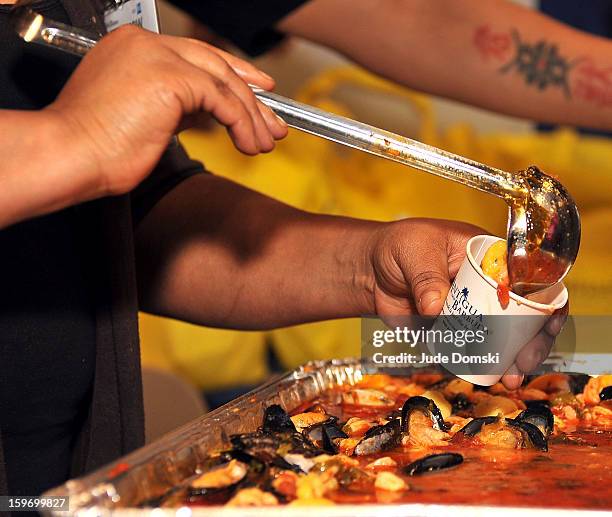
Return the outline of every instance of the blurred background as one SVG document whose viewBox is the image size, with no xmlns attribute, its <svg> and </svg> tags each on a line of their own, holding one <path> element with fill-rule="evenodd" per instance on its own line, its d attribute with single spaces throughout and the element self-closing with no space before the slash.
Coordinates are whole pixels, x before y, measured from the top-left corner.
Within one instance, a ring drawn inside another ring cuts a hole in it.
<svg viewBox="0 0 612 517">
<path fill-rule="evenodd" d="M 607 314 L 612 312 L 612 249 L 607 238 L 612 231 L 612 150 L 607 136 L 582 133 L 573 128 L 540 128 L 534 124 L 414 92 L 364 72 L 338 54 L 307 42 L 291 39 L 253 62 L 276 79 L 278 93 L 381 127 L 506 170 L 519 170 L 533 164 L 560 178 L 575 198 L 584 223 L 580 256 L 567 281 L 573 314 Z M 181 133 L 180 138 L 191 156 L 204 162 L 209 170 L 288 203 L 310 211 L 389 221 L 414 216 L 460 219 L 483 227 L 492 233 L 504 236 L 507 216 L 505 204 L 497 199 L 416 171 L 294 131 L 271 154 L 250 159 L 234 150 L 224 131 L 212 121 L 207 126 Z M 241 332 L 203 328 L 163 318 L 141 314 L 141 333 L 148 435 L 149 440 L 259 385 L 275 373 L 289 370 L 309 360 L 360 355 L 360 326 L 359 319 L 317 323 L 267 332 Z M 569 23 L 607 35 L 608 25 L 601 25 L 601 9 L 609 10 L 612 2 L 595 0 L 586 5 L 562 0 L 536 2 L 527 0 L 517 3 L 541 9 Z M 200 38 L 239 54 L 184 13 L 161 0 L 160 19 L 163 33 Z M 185 402 L 177 406 L 178 396 Z"/>
</svg>

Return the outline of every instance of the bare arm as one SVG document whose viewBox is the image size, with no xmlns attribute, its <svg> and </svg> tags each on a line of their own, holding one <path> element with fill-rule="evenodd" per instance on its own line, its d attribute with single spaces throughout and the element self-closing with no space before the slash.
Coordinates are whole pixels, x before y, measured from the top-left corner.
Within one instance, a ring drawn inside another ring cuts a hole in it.
<svg viewBox="0 0 612 517">
<path fill-rule="evenodd" d="M 454 276 L 464 258 L 467 239 L 483 230 L 467 224 L 441 220 L 409 219 L 393 223 L 383 223 L 343 217 L 312 214 L 291 207 L 220 177 L 202 174 L 189 178 L 164 197 L 143 220 L 136 232 L 140 304 L 144 310 L 204 325 L 246 329 L 261 329 L 332 318 L 351 317 L 370 314 L 395 315 L 416 313 L 438 315 Z"/>
<path fill-rule="evenodd" d="M 269 88 L 273 86 L 272 80 L 247 63 L 201 42 L 156 35 L 127 25 L 105 37 L 80 64 L 54 103 L 41 111 L 0 110 L 0 229 L 23 220 L 99 197 L 127 193 L 144 179 L 155 166 L 175 131 L 182 126 L 187 126 L 205 111 L 226 126 L 236 148 L 248 154 L 270 151 L 274 146 L 274 140 L 285 136 L 287 127 L 256 99 L 244 80 Z"/>
<path fill-rule="evenodd" d="M 336 49 L 370 70 L 411 87 L 499 112 L 545 122 L 574 124 L 612 130 L 612 41 L 580 32 L 541 14 L 503 0 L 331 0 L 312 0 L 280 22 L 279 28 L 287 33 L 303 37 Z"/>
<path fill-rule="evenodd" d="M 88 174 L 83 174 L 87 158 L 80 155 L 74 140 L 69 139 L 59 117 L 50 112 L 33 112 L 6 110 L 0 110 L 0 153 L 2 160 L 0 167 L 0 229 L 29 218 L 63 208 L 82 200 L 82 192 L 96 192 L 95 180 Z"/>
<path fill-rule="evenodd" d="M 274 327 L 336 317 L 346 317 L 373 311 L 365 253 L 367 237 L 380 223 L 310 214 L 281 203 L 220 177 L 202 174 L 189 178 L 167 195 L 142 222 L 137 231 L 137 256 L 141 307 L 152 312 L 211 326 L 249 329 Z"/>
</svg>

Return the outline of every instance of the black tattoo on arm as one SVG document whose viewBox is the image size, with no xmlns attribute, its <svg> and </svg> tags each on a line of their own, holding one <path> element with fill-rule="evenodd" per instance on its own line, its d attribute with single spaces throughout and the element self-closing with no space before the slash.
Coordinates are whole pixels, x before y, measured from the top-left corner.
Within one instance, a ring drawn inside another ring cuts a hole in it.
<svg viewBox="0 0 612 517">
<path fill-rule="evenodd" d="M 561 55 L 557 45 L 541 40 L 535 43 L 526 43 L 522 41 L 518 32 L 513 29 L 512 36 L 515 48 L 515 54 L 512 60 L 503 66 L 500 71 L 505 73 L 514 71 L 522 75 L 526 83 L 534 86 L 540 90 L 544 90 L 548 88 L 561 88 L 567 98 L 571 98 L 571 94 L 568 80 L 569 73 L 572 68 L 579 60 L 571 61 Z"/>
</svg>

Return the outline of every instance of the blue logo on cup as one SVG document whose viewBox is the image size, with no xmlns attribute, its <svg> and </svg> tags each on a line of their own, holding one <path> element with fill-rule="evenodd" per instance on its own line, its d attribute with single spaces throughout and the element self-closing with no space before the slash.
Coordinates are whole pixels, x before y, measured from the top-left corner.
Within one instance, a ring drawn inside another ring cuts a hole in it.
<svg viewBox="0 0 612 517">
<path fill-rule="evenodd" d="M 471 303 L 469 299 L 469 290 L 465 285 L 463 288 L 459 288 L 454 282 L 451 286 L 451 294 L 450 305 L 447 300 L 447 306 L 451 314 L 469 316 L 478 319 L 481 323 L 484 315 L 475 307 Z"/>
</svg>

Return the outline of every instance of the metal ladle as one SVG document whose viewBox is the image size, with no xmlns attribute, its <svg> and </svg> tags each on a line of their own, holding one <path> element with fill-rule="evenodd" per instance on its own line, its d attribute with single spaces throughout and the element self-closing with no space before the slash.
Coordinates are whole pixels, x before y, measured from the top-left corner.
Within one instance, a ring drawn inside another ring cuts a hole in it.
<svg viewBox="0 0 612 517">
<path fill-rule="evenodd" d="M 558 282 L 566 275 L 576 259 L 581 235 L 579 214 L 573 199 L 559 181 L 545 174 L 535 167 L 512 174 L 392 133 L 288 99 L 276 94 L 252 87 L 257 98 L 285 120 L 289 126 L 323 138 L 416 168 L 501 198 L 509 205 L 509 217 L 507 237 L 509 278 L 511 290 L 520 295 L 534 293 Z M 84 31 L 45 18 L 27 7 L 17 5 L 13 12 L 13 22 L 18 33 L 25 41 L 42 44 L 83 56 L 97 43 L 97 39 Z"/>
</svg>

